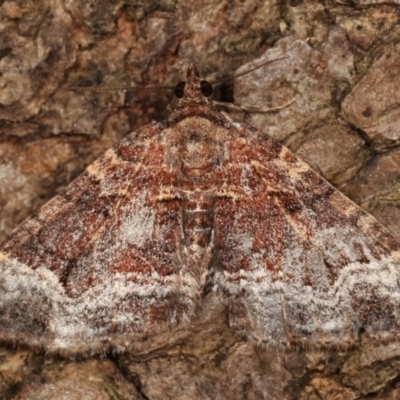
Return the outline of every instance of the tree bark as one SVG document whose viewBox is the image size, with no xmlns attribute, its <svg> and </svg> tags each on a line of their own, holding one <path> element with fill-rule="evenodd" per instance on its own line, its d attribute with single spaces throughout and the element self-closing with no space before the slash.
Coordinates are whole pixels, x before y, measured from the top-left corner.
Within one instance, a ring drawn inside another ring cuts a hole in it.
<svg viewBox="0 0 400 400">
<path fill-rule="evenodd" d="M 342 0 L 240 1 L 217 0 L 99 1 L 77 2 L 8 0 L 0 4 L 0 240 L 4 239 L 16 225 L 60 191 L 106 149 L 130 132 L 154 120 L 166 119 L 173 96 L 173 90 L 146 88 L 142 85 L 173 86 L 184 79 L 187 63 L 194 62 L 206 80 L 213 81 L 279 57 L 284 58 L 234 80 L 229 79 L 215 86 L 215 98 L 260 109 L 255 112 L 234 112 L 231 117 L 245 121 L 288 147 L 346 195 L 370 213 L 400 238 L 400 83 L 400 9 L 395 1 Z M 211 296 L 204 300 L 201 314 L 191 329 L 167 333 L 135 352 L 72 360 L 5 345 L 0 347 L 0 398 L 5 399 L 199 399 L 386 399 L 399 397 L 400 349 L 399 343 L 375 344 L 362 334 L 358 349 L 346 351 L 295 350 L 282 353 L 255 347 L 229 330 L 225 308 Z M 98 91 L 90 88 L 93 84 L 112 89 L 118 87 L 133 89 L 126 91 Z M 281 107 L 269 113 L 260 110 Z M 72 89 L 87 86 L 87 90 Z"/>
</svg>

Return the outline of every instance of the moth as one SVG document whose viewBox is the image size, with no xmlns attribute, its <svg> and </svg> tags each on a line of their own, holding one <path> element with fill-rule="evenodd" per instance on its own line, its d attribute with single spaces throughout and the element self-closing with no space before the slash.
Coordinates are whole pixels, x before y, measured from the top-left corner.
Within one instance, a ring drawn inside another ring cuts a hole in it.
<svg viewBox="0 0 400 400">
<path fill-rule="evenodd" d="M 15 229 L 0 249 L 0 341 L 21 343 L 59 353 L 99 353 L 111 348 L 125 349 L 132 343 L 157 331 L 179 326 L 195 319 L 196 311 L 208 290 L 219 290 L 226 305 L 231 328 L 258 344 L 268 346 L 346 347 L 356 342 L 361 329 L 379 341 L 397 340 L 400 321 L 400 243 L 393 235 L 279 143 L 244 124 L 234 123 L 221 113 L 210 98 L 207 82 L 200 80 L 195 66 L 189 65 L 186 83 L 179 86 L 183 96 L 167 121 L 150 124 L 130 134 L 99 158 L 63 191 Z"/>
</svg>

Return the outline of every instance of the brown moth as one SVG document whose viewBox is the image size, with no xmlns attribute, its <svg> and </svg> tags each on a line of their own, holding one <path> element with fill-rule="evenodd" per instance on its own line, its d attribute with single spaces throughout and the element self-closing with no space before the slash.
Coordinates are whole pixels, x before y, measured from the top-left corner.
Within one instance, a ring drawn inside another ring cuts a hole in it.
<svg viewBox="0 0 400 400">
<path fill-rule="evenodd" d="M 179 326 L 193 319 L 204 295 L 211 290 L 220 291 L 228 309 L 230 327 L 256 343 L 279 347 L 292 345 L 344 347 L 355 342 L 361 328 L 379 340 L 397 340 L 400 321 L 400 243 L 372 217 L 340 193 L 307 165 L 278 143 L 246 125 L 231 122 L 210 99 L 208 84 L 200 80 L 196 69 L 192 64 L 188 69 L 183 96 L 167 121 L 151 124 L 130 134 L 91 165 L 63 191 L 15 229 L 0 249 L 0 340 L 25 344 L 67 354 L 103 352 L 110 348 L 122 350 L 144 337 L 162 329 Z"/>
</svg>

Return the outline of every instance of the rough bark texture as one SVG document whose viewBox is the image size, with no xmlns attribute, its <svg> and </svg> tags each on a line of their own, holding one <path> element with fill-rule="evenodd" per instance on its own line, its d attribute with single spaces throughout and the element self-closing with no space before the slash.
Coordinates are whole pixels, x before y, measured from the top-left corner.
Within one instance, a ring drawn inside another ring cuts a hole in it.
<svg viewBox="0 0 400 400">
<path fill-rule="evenodd" d="M 295 99 L 291 104 L 271 113 L 235 113 L 234 117 L 246 120 L 263 132 L 281 141 L 352 199 L 377 218 L 395 234 L 400 236 L 400 158 L 399 89 L 400 9 L 396 1 L 237 1 L 108 1 L 66 2 L 50 1 L 3 1 L 0 9 L 0 239 L 77 176 L 93 160 L 127 133 L 151 121 L 165 119 L 172 94 L 169 90 L 138 90 L 126 92 L 68 91 L 68 87 L 100 84 L 110 88 L 153 84 L 172 86 L 183 79 L 187 64 L 193 61 L 206 78 L 211 81 L 270 59 L 286 57 L 236 80 L 234 90 L 235 103 L 258 108 L 278 107 Z M 364 336 L 358 349 L 346 352 L 296 351 L 280 354 L 256 348 L 231 332 L 227 325 L 225 311 L 209 298 L 198 324 L 189 332 L 178 332 L 151 343 L 141 354 L 124 354 L 74 361 L 2 346 L 0 350 L 0 397 L 6 399 L 165 399 L 387 399 L 400 397 L 400 344 L 376 346 Z M 216 96 L 223 100 L 232 98 L 232 80 L 216 86 Z"/>
</svg>

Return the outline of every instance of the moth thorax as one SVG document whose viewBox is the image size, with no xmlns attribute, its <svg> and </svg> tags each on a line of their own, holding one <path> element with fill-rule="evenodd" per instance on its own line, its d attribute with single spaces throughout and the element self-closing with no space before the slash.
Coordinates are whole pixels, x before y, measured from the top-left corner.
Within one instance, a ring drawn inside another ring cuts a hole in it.
<svg viewBox="0 0 400 400">
<path fill-rule="evenodd" d="M 181 164 L 182 173 L 189 176 L 197 176 L 211 172 L 216 163 L 216 149 L 217 147 L 213 135 L 203 126 L 210 122 L 205 123 L 203 119 L 201 124 L 194 117 L 189 125 L 187 124 L 181 128 L 181 135 L 182 133 L 179 149 L 179 156 Z M 200 129 L 201 126 L 204 129 Z"/>
</svg>

